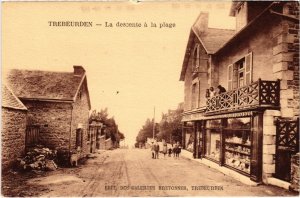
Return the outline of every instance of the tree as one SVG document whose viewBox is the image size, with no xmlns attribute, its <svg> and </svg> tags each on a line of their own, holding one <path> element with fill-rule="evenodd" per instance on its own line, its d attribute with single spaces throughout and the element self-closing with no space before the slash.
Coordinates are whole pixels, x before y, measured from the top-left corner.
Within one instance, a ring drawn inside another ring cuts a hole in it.
<svg viewBox="0 0 300 198">
<path fill-rule="evenodd" d="M 181 123 L 183 110 L 182 105 L 179 105 L 176 110 L 168 110 L 168 113 L 163 114 L 162 117 L 162 118 L 159 124 L 159 131 L 158 136 L 163 139 L 170 143 L 171 143 L 175 141 L 181 141 L 182 137 L 181 136 Z"/>
<path fill-rule="evenodd" d="M 143 143 L 144 144 L 147 140 L 147 138 L 152 138 L 153 136 L 153 119 L 152 121 L 148 118 L 145 123 L 140 130 L 136 138 L 136 141 L 139 142 Z M 156 123 L 155 128 L 155 134 L 157 134 L 158 130 L 158 126 Z"/>
<path fill-rule="evenodd" d="M 160 122 L 155 124 L 155 139 L 156 137 L 159 142 L 163 139 L 170 143 L 179 141 L 180 143 L 182 138 L 181 131 L 181 123 L 183 110 L 183 106 L 181 102 L 176 109 L 177 110 L 168 110 L 168 113 L 164 113 L 162 114 L 162 118 Z M 145 143 L 147 140 L 147 138 L 152 138 L 153 136 L 153 119 L 152 121 L 148 118 L 145 123 L 140 130 L 136 138 L 137 143 L 138 142 Z"/>
<path fill-rule="evenodd" d="M 118 126 L 115 121 L 114 117 L 108 118 L 108 110 L 106 107 L 105 109 L 101 109 L 100 112 L 96 113 L 96 111 L 94 110 L 90 117 L 90 119 L 95 119 L 95 118 L 99 119 L 103 123 L 105 127 L 104 132 L 106 139 L 111 138 L 112 142 L 115 143 L 117 142 L 117 144 L 120 140 L 125 138 L 124 134 L 119 131 Z"/>
</svg>

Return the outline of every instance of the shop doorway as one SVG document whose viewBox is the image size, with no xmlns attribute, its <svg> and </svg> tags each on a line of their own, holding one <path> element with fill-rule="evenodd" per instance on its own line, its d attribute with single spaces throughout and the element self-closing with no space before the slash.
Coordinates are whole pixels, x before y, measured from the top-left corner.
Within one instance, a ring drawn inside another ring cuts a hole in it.
<svg viewBox="0 0 300 198">
<path fill-rule="evenodd" d="M 291 178 L 291 157 L 298 152 L 299 152 L 299 119 L 295 120 L 297 121 L 288 121 L 284 120 L 277 121 L 276 128 L 276 154 L 275 173 L 275 177 L 282 180 L 289 182 L 290 182 Z"/>
</svg>

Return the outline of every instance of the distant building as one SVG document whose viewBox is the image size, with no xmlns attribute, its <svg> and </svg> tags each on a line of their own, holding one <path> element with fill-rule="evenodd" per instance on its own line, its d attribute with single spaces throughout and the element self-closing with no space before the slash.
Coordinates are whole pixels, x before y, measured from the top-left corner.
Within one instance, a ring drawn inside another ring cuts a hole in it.
<svg viewBox="0 0 300 198">
<path fill-rule="evenodd" d="M 9 88 L 2 84 L 2 104 L 1 102 L 2 108 L 2 122 L 1 126 L 2 126 L 1 132 L 2 148 L 2 171 L 10 167 L 16 159 L 24 154 L 25 148 L 25 131 L 26 127 L 27 109 L 22 103 L 12 92 Z"/>
<path fill-rule="evenodd" d="M 237 30 L 229 30 L 208 28 L 208 14 L 202 12 L 191 29 L 181 73 L 180 79 L 185 85 L 184 91 L 183 136 L 183 145 L 193 151 L 195 157 L 201 157 L 246 176 L 253 181 L 269 183 L 274 178 L 290 182 L 291 172 L 290 156 L 299 151 L 299 16 L 299 2 L 257 2 L 253 1 L 241 2 L 234 1 L 231 8 L 230 15 L 236 17 Z M 214 95 L 208 89 L 212 87 L 217 91 L 217 85 L 221 85 L 227 90 L 223 93 Z"/>
<path fill-rule="evenodd" d="M 6 79 L 8 85 L 27 108 L 28 112 L 26 136 L 26 147 L 30 146 L 34 144 L 41 144 L 53 149 L 61 150 L 67 153 L 71 151 L 77 150 L 79 157 L 83 157 L 89 152 L 88 129 L 89 110 L 91 109 L 86 73 L 82 66 L 74 66 L 74 72 L 61 72 L 43 71 L 21 70 L 14 69 L 9 72 Z"/>
</svg>

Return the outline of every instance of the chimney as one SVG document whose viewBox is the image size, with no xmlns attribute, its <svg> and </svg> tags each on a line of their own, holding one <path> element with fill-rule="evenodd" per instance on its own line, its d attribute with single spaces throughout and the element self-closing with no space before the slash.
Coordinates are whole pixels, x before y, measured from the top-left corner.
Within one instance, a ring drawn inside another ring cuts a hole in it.
<svg viewBox="0 0 300 198">
<path fill-rule="evenodd" d="M 74 65 L 73 67 L 74 69 L 74 76 L 83 76 L 85 73 L 85 69 L 81 66 Z"/>
<path fill-rule="evenodd" d="M 201 12 L 195 24 L 193 25 L 197 27 L 195 28 L 198 29 L 199 33 L 202 33 L 207 31 L 208 27 L 209 13 L 207 12 Z"/>
</svg>

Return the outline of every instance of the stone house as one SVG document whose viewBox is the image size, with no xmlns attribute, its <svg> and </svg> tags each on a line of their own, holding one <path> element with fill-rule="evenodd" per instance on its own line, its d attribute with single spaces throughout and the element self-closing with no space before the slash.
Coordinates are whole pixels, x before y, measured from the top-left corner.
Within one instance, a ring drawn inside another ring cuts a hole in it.
<svg viewBox="0 0 300 198">
<path fill-rule="evenodd" d="M 2 104 L 1 102 L 2 108 L 2 127 L 1 131 L 2 145 L 2 171 L 5 170 L 11 166 L 15 160 L 23 154 L 25 150 L 25 131 L 26 127 L 27 109 L 17 97 L 13 93 L 8 87 L 2 84 Z"/>
<path fill-rule="evenodd" d="M 184 83 L 184 90 L 183 137 L 183 146 L 188 147 L 191 142 L 194 157 L 204 157 L 203 161 L 215 165 L 219 168 L 246 180 L 250 184 L 263 182 L 268 183 L 279 182 L 286 186 L 289 185 L 291 173 L 290 156 L 299 151 L 298 125 L 299 119 L 299 2 L 241 2 L 233 1 L 231 8 L 230 15 L 236 17 L 236 30 L 228 30 L 208 28 L 208 13 L 201 13 L 191 29 L 182 67 L 180 78 Z M 212 87 L 216 90 L 217 85 L 222 85 L 227 91 L 213 96 L 208 89 Z"/>
<path fill-rule="evenodd" d="M 29 70 L 20 70 L 14 69 L 8 72 L 6 79 L 7 83 L 22 102 L 28 109 L 27 119 L 26 142 L 26 146 L 30 146 L 34 144 L 41 144 L 51 149 L 55 149 L 69 155 L 71 151 L 77 151 L 79 158 L 86 156 L 89 152 L 88 129 L 89 110 L 91 109 L 86 73 L 82 66 L 74 66 L 74 72 L 60 72 Z"/>
</svg>

